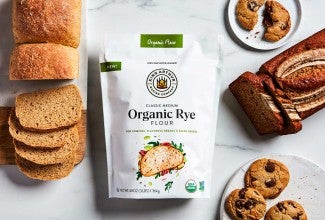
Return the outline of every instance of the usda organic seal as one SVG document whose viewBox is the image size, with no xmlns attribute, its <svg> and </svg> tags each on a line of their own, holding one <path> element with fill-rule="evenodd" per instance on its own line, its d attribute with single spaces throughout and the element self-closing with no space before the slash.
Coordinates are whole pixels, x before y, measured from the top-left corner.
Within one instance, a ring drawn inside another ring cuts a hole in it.
<svg viewBox="0 0 325 220">
<path fill-rule="evenodd" d="M 195 181 L 191 179 L 189 180 L 185 183 L 185 187 L 186 191 L 190 193 L 194 193 L 197 189 L 197 185 Z"/>
</svg>

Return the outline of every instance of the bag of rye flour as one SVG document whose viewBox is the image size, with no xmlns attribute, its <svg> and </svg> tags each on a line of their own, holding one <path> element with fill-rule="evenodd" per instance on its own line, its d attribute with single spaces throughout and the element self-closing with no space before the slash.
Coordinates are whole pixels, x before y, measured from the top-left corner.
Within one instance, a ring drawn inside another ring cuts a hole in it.
<svg viewBox="0 0 325 220">
<path fill-rule="evenodd" d="M 218 105 L 220 76 L 219 51 L 219 37 L 214 35 L 152 34 L 134 34 L 132 35 L 106 35 L 101 46 L 100 60 L 101 82 L 108 167 L 109 189 L 109 197 L 128 198 L 206 198 L 210 197 L 212 162 L 215 138 Z"/>
</svg>

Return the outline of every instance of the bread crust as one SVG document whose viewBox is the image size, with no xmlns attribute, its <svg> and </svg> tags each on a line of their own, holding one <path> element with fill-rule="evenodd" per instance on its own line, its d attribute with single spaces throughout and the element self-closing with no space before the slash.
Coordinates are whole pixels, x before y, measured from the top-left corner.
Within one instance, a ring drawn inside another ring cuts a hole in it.
<svg viewBox="0 0 325 220">
<path fill-rule="evenodd" d="M 54 0 L 13 0 L 12 15 L 12 22 L 14 39 L 17 44 L 26 43 L 43 43 L 48 42 L 60 44 L 77 48 L 80 42 L 81 10 L 81 0 L 66 0 L 62 1 Z"/>
<path fill-rule="evenodd" d="M 304 51 L 321 48 L 325 48 L 325 28 L 293 46 L 274 57 L 263 64 L 260 68 L 260 72 L 265 72 L 273 76 L 275 76 L 276 70 L 279 65 L 285 60 L 290 57 L 300 53 Z"/>
<path fill-rule="evenodd" d="M 9 69 L 9 80 L 36 80 L 59 79 L 73 79 L 78 77 L 79 73 L 79 54 L 78 50 L 73 48 L 57 44 L 47 43 L 43 44 L 23 44 L 15 46 L 12 52 Z"/>
</svg>

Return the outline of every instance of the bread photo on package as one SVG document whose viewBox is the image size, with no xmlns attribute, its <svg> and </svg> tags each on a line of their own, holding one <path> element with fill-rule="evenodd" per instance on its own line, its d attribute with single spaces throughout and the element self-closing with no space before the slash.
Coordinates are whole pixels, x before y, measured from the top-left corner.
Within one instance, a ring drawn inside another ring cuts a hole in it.
<svg viewBox="0 0 325 220">
<path fill-rule="evenodd" d="M 147 146 L 146 146 L 144 150 L 140 150 L 139 155 L 139 170 L 138 175 L 148 177 L 156 175 L 162 176 L 173 171 L 171 170 L 178 170 L 184 167 L 186 161 L 185 156 L 186 155 L 183 151 L 181 143 L 178 147 L 174 142 L 169 143 L 169 142 L 162 143 L 156 142 L 149 142 Z"/>
<path fill-rule="evenodd" d="M 55 43 L 77 48 L 80 42 L 81 16 L 81 0 L 13 0 L 12 15 L 12 22 L 14 39 L 16 44 L 29 43 Z"/>
<path fill-rule="evenodd" d="M 11 56 L 9 70 L 9 80 L 39 80 L 62 79 L 74 79 L 78 77 L 79 73 L 79 53 L 77 49 L 70 47 L 64 46 L 59 44 L 47 43 L 41 43 L 37 44 L 26 44 L 16 45 L 13 50 Z"/>
<path fill-rule="evenodd" d="M 72 84 L 65 86 L 51 89 L 28 93 L 21 94 L 16 97 L 15 109 L 15 113 L 22 127 L 29 130 L 44 131 L 56 130 L 60 128 L 65 128 L 76 124 L 81 119 L 82 109 L 82 100 L 80 92 L 77 86 Z"/>
</svg>

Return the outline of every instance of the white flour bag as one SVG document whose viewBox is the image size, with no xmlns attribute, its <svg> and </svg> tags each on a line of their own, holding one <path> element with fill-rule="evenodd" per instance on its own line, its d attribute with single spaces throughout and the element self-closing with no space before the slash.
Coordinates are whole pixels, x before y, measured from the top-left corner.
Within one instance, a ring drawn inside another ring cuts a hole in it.
<svg viewBox="0 0 325 220">
<path fill-rule="evenodd" d="M 219 62 L 219 37 L 214 35 L 152 34 L 135 34 L 133 35 L 106 35 L 101 45 L 100 64 L 103 107 L 108 166 L 109 188 L 109 197 L 128 198 L 206 198 L 210 196 L 212 166 L 212 160 L 215 140 L 220 78 L 218 72 L 220 68 Z"/>
</svg>

